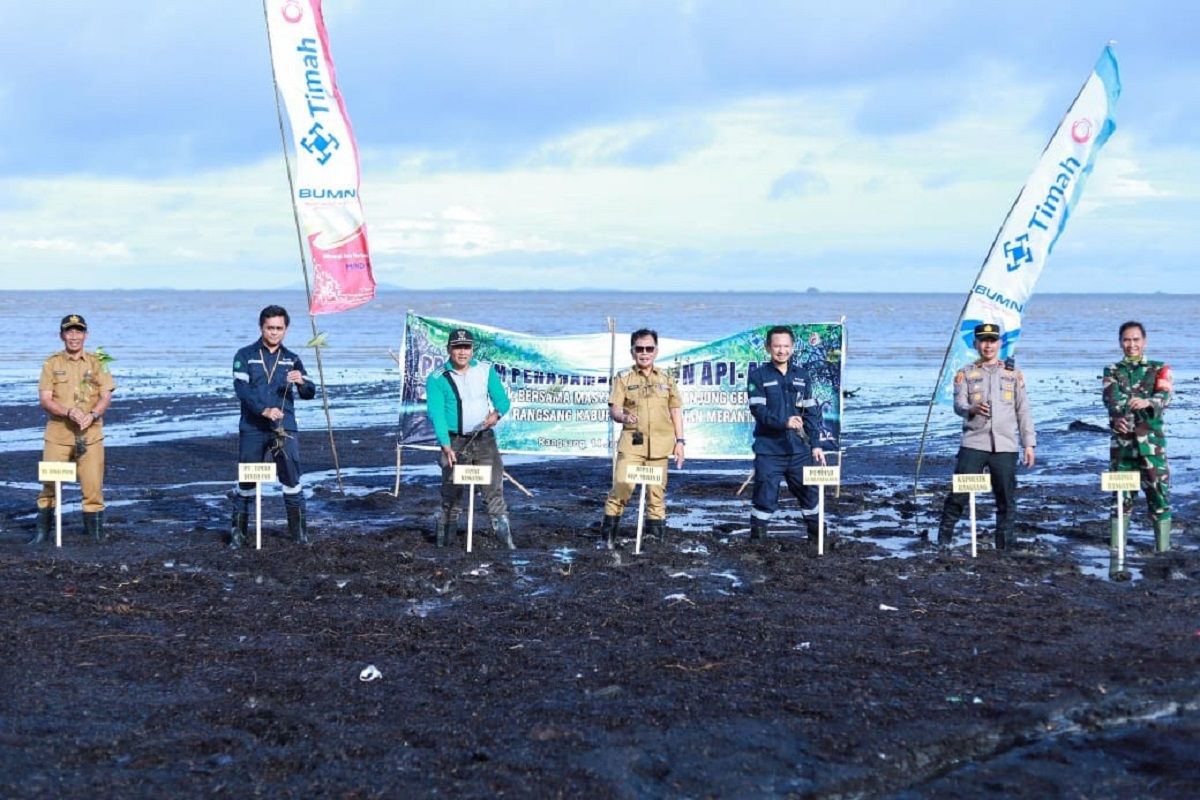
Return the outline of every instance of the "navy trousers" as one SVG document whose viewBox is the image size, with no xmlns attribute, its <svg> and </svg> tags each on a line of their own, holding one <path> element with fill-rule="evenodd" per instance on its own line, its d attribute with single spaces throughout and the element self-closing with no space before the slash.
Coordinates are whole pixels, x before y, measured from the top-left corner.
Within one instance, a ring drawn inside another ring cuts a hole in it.
<svg viewBox="0 0 1200 800">
<path fill-rule="evenodd" d="M 752 516 L 762 519 L 769 519 L 778 508 L 781 478 L 785 480 L 788 488 L 800 503 L 802 513 L 815 512 L 818 504 L 818 487 L 804 485 L 802 478 L 804 466 L 815 466 L 810 451 L 804 451 L 791 454 L 775 455 L 756 454 L 754 461 L 755 478 Z"/>
<path fill-rule="evenodd" d="M 275 462 L 286 507 L 304 509 L 305 505 L 304 495 L 300 484 L 302 473 L 299 461 L 298 441 L 294 433 L 283 441 L 282 450 L 276 454 L 272 453 L 275 435 L 268 431 L 239 431 L 239 463 L 254 463 Z M 238 483 L 236 510 L 248 514 L 250 502 L 255 497 L 255 483 Z"/>
<path fill-rule="evenodd" d="M 992 486 L 996 510 L 996 525 L 995 540 L 997 548 L 1002 549 L 1015 542 L 1013 530 L 1014 521 L 1016 477 L 1018 453 L 1014 452 L 988 452 L 964 447 L 959 449 L 955 470 L 955 474 L 979 474 L 986 470 L 991 474 Z M 946 497 L 939 527 L 939 543 L 948 544 L 952 538 L 954 526 L 961 517 L 968 500 L 968 495 L 964 493 L 958 494 L 952 492 Z"/>
</svg>

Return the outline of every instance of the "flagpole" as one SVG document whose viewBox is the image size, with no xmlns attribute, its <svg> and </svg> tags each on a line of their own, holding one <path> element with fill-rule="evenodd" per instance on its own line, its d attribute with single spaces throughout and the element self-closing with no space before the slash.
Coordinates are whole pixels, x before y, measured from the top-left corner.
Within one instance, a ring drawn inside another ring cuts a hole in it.
<svg viewBox="0 0 1200 800">
<path fill-rule="evenodd" d="M 287 138 L 274 63 L 267 4 L 268 0 L 263 0 L 264 23 L 268 42 L 268 54 L 271 67 L 272 84 L 286 172 L 303 277 L 309 318 L 312 332 L 324 413 L 326 418 L 332 457 L 335 468 L 336 481 L 339 492 L 344 493 L 336 444 L 332 425 L 331 414 L 321 355 L 321 345 L 317 342 L 318 332 L 314 316 L 311 311 L 312 301 L 312 293 L 305 252 L 303 235 L 297 207 L 292 167 L 287 144 Z"/>
<path fill-rule="evenodd" d="M 914 478 L 913 496 L 915 508 L 914 513 L 914 525 L 918 532 L 920 523 L 919 480 L 932 413 L 956 338 L 962 334 L 960 326 L 970 302 L 971 294 L 969 291 L 954 325 L 950 341 L 943 358 L 927 410 L 919 447 Z M 972 286 L 977 285 L 987 266 L 988 261 L 1008 223 L 1012 213 L 1030 186 L 1027 180 L 1014 199 L 987 251 Z M 1051 146 L 1086 87 L 1091 75 L 1082 84 L 1039 154 L 1039 160 Z"/>
</svg>

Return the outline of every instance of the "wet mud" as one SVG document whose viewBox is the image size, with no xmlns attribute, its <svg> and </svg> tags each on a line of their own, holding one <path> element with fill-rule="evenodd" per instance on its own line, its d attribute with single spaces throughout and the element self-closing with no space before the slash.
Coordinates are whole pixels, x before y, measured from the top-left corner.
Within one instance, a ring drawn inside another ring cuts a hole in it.
<svg viewBox="0 0 1200 800">
<path fill-rule="evenodd" d="M 669 536 L 634 555 L 632 513 L 627 512 L 620 550 L 606 551 L 596 538 L 609 470 L 597 461 L 515 462 L 511 470 L 535 496 L 508 489 L 518 551 L 502 551 L 480 515 L 474 553 L 433 546 L 437 475 L 430 455 L 407 452 L 400 497 L 391 496 L 395 439 L 377 430 L 338 433 L 346 493 L 322 476 L 309 501 L 313 545 L 290 543 L 278 494 L 264 497 L 264 548 L 232 552 L 224 548 L 235 443 L 227 437 L 110 449 L 106 544 L 83 539 L 77 509 L 64 516 L 65 547 L 29 548 L 37 453 L 6 453 L 0 471 L 0 796 L 9 797 L 723 797 L 1186 797 L 1200 793 L 1200 560 L 1186 531 L 1172 553 L 1154 557 L 1145 531 L 1134 531 L 1131 581 L 1107 580 L 1107 526 L 1090 490 L 1069 484 L 1022 483 L 1021 548 L 1000 556 L 983 527 L 978 558 L 970 559 L 964 523 L 954 550 L 940 553 L 915 533 L 927 528 L 902 481 L 901 457 L 883 450 L 849 460 L 841 496 L 829 499 L 831 547 L 822 557 L 785 516 L 764 545 L 746 541 L 746 499 L 734 497 L 747 465 L 699 463 L 671 476 Z M 301 443 L 309 471 L 330 469 L 327 438 L 307 431 Z M 381 677 L 360 679 L 370 665 Z"/>
</svg>

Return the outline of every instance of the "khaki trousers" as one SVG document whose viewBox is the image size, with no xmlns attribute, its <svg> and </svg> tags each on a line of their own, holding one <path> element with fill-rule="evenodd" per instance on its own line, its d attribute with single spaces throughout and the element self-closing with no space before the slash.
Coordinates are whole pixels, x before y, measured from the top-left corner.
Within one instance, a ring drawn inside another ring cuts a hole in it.
<svg viewBox="0 0 1200 800">
<path fill-rule="evenodd" d="M 606 502 L 605 516 L 620 516 L 636 486 L 622 481 L 626 465 L 642 465 L 662 468 L 664 477 L 661 485 L 647 485 L 646 518 L 650 520 L 666 520 L 665 493 L 668 476 L 668 457 L 652 459 L 637 455 L 618 453 L 616 465 L 616 476 Z"/>
<path fill-rule="evenodd" d="M 77 475 L 83 495 L 82 510 L 86 512 L 95 512 L 104 510 L 103 493 L 103 477 L 105 460 L 103 438 L 87 445 L 86 451 L 81 457 L 75 458 L 75 444 L 61 444 L 45 440 L 42 460 L 60 462 L 76 461 Z M 55 500 L 54 483 L 44 483 L 36 504 L 40 508 L 53 508 Z"/>
</svg>

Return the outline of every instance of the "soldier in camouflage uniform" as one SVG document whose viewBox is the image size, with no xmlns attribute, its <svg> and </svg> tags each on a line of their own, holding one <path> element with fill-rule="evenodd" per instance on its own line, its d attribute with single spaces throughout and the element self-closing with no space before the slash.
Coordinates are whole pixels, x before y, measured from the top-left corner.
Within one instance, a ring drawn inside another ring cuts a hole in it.
<svg viewBox="0 0 1200 800">
<path fill-rule="evenodd" d="M 1169 365 L 1145 358 L 1146 333 L 1140 322 L 1130 321 L 1120 326 L 1119 339 L 1125 358 L 1106 367 L 1103 376 L 1103 398 L 1110 418 L 1111 436 L 1110 462 L 1112 471 L 1139 471 L 1155 533 L 1156 550 L 1163 553 L 1170 548 L 1171 513 L 1169 502 L 1169 475 L 1163 414 L 1172 397 L 1172 379 Z M 1116 500 L 1115 496 L 1111 518 L 1112 548 L 1118 547 Z M 1125 514 L 1130 514 L 1131 493 L 1124 493 Z"/>
</svg>

